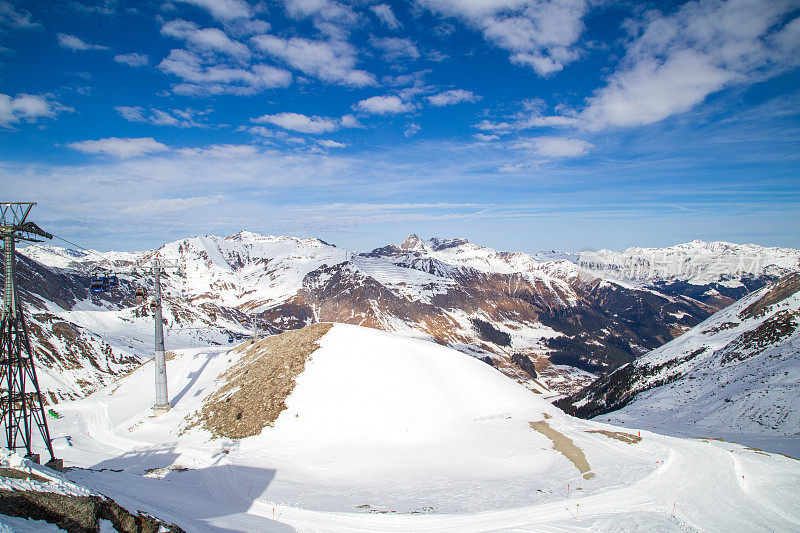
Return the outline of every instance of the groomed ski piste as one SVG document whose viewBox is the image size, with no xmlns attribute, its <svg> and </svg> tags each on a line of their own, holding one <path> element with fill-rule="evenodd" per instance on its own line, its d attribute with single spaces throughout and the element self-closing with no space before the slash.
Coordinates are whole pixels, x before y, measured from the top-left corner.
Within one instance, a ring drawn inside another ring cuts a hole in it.
<svg viewBox="0 0 800 533">
<path fill-rule="evenodd" d="M 49 423 L 56 453 L 70 467 L 65 478 L 112 498 L 133 513 L 138 509 L 189 531 L 482 531 L 493 530 L 578 531 L 787 531 L 800 529 L 800 461 L 719 440 L 674 438 L 571 417 L 478 359 L 433 343 L 351 325 L 336 324 L 317 341 L 320 347 L 309 356 L 276 420 L 254 436 L 239 439 L 216 437 L 202 424 L 191 425 L 223 381 L 227 370 L 241 364 L 248 350 L 218 347 L 177 350 L 167 364 L 172 410 L 153 417 L 153 362 L 148 362 L 115 383 L 82 400 L 57 404 L 58 418 Z"/>
</svg>

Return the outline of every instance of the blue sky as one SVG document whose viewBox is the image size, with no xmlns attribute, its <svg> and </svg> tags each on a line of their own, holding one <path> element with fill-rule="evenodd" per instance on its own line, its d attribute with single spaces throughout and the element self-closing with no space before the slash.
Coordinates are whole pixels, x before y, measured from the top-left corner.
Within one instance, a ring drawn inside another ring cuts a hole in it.
<svg viewBox="0 0 800 533">
<path fill-rule="evenodd" d="M 529 251 L 667 245 L 699 238 L 800 248 L 800 2 L 781 0 L 646 2 L 570 0 L 414 0 L 410 2 L 314 0 L 55 1 L 0 2 L 0 200 L 36 201 L 35 220 L 59 236 L 100 249 L 140 249 L 196 234 L 228 235 L 244 229 L 262 233 L 313 236 L 354 249 L 370 249 L 409 235 L 459 237 L 500 249 Z"/>
</svg>

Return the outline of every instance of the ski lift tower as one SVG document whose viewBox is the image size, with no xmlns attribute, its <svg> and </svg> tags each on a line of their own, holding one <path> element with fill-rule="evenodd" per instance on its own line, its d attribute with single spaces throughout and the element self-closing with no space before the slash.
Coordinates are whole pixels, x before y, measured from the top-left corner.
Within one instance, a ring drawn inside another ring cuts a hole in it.
<svg viewBox="0 0 800 533">
<path fill-rule="evenodd" d="M 63 462 L 54 456 L 33 358 L 29 335 L 15 281 L 15 242 L 43 242 L 37 236 L 52 240 L 53 236 L 26 219 L 35 203 L 13 202 L 0 204 L 0 236 L 3 242 L 4 281 L 3 304 L 0 313 L 0 413 L 3 419 L 7 448 L 13 452 L 24 447 L 26 459 L 39 463 L 39 455 L 32 451 L 32 427 L 34 420 L 51 458 L 45 465 L 56 470 L 63 470 Z"/>
<path fill-rule="evenodd" d="M 179 266 L 176 260 L 166 260 L 155 256 L 147 264 L 138 266 L 135 270 L 154 277 L 154 292 L 152 304 L 155 327 L 155 403 L 153 407 L 154 415 L 158 415 L 170 411 L 170 406 L 168 395 L 166 367 L 162 314 L 162 303 L 160 281 L 161 274 L 168 271 L 179 272 Z"/>
</svg>

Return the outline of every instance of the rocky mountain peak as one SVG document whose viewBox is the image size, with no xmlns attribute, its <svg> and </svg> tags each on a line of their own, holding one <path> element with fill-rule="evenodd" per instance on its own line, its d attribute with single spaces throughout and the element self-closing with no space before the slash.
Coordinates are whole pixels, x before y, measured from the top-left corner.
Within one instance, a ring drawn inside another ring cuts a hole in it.
<svg viewBox="0 0 800 533">
<path fill-rule="evenodd" d="M 425 250 L 425 244 L 416 234 L 412 234 L 406 238 L 401 245 L 400 248 L 407 251 L 421 251 Z"/>
<path fill-rule="evenodd" d="M 462 238 L 437 238 L 435 237 L 430 239 L 430 243 L 435 251 L 439 251 L 449 249 L 461 247 L 469 244 L 469 240 Z"/>
</svg>

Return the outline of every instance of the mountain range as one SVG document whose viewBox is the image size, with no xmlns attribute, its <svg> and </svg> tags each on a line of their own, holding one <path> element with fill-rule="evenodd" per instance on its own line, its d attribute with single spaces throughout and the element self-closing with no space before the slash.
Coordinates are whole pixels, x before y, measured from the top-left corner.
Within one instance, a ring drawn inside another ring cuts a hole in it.
<svg viewBox="0 0 800 533">
<path fill-rule="evenodd" d="M 356 324 L 441 343 L 483 360 L 534 391 L 550 396 L 574 393 L 603 374 L 628 363 L 674 339 L 748 293 L 800 268 L 800 250 L 697 241 L 665 248 L 631 248 L 625 251 L 512 253 L 475 245 L 464 239 L 420 238 L 413 234 L 402 243 L 360 252 L 349 251 L 317 239 L 269 236 L 244 231 L 229 237 L 204 236 L 177 240 L 155 250 L 136 252 L 103 252 L 65 249 L 50 245 L 32 245 L 19 250 L 20 287 L 44 375 L 41 379 L 51 401 L 81 396 L 137 366 L 152 353 L 152 317 L 147 300 L 134 298 L 137 286 L 152 290 L 152 281 L 131 270 L 155 257 L 177 261 L 181 271 L 162 277 L 164 314 L 168 349 L 226 343 L 230 334 L 251 334 L 257 319 L 260 330 L 275 333 L 322 321 Z M 99 295 L 88 290 L 91 272 L 117 273 L 119 286 Z"/>
</svg>

